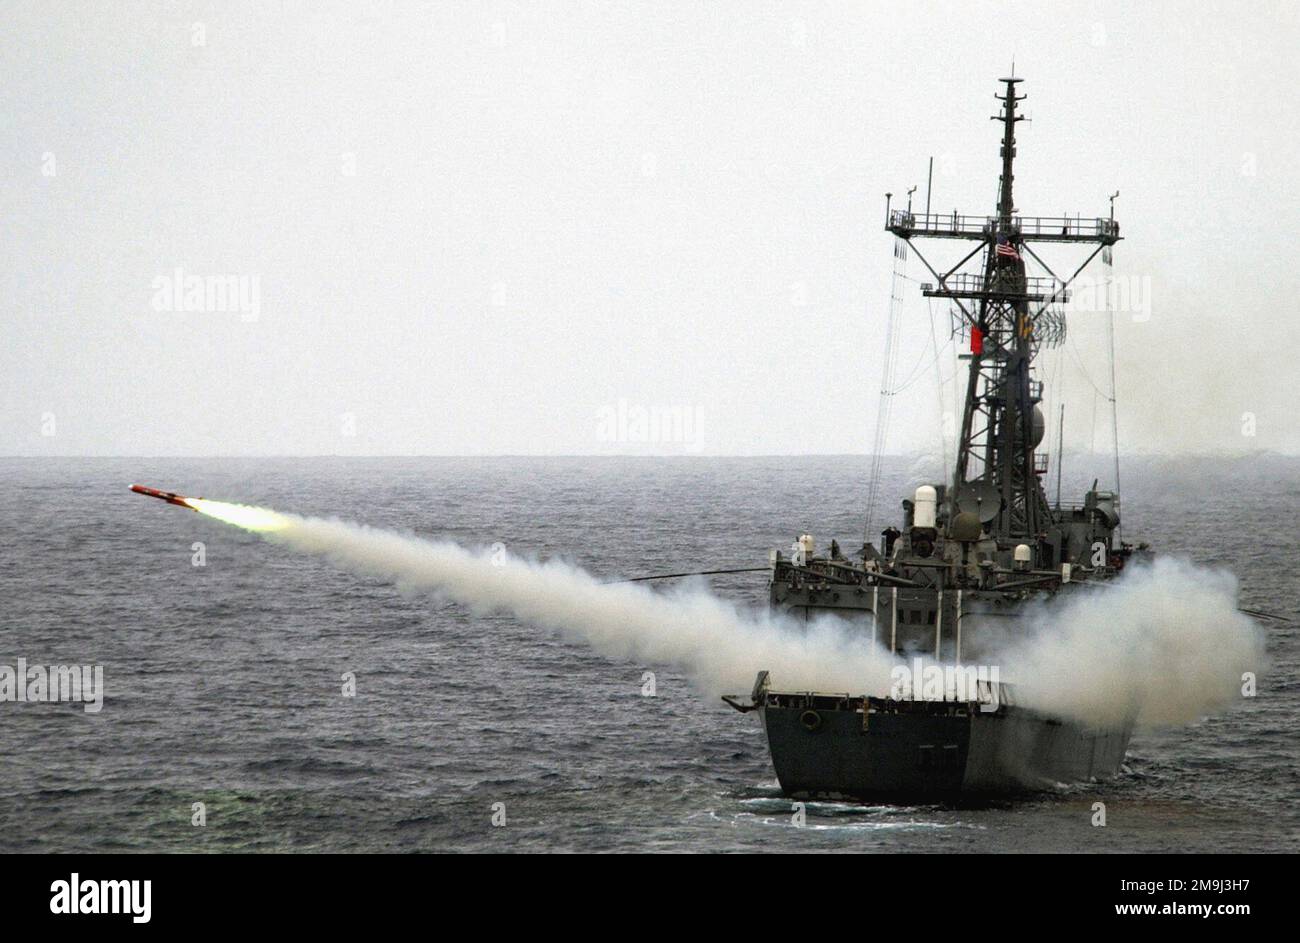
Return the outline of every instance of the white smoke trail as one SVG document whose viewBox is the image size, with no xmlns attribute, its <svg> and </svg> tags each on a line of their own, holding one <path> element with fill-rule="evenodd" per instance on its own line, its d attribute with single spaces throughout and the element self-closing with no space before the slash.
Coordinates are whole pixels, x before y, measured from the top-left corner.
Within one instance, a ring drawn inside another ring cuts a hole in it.
<svg viewBox="0 0 1300 943">
<path fill-rule="evenodd" d="M 488 552 L 474 553 L 450 542 L 436 542 L 344 522 L 282 515 L 284 525 L 266 531 L 267 538 L 309 553 L 321 555 L 353 571 L 393 579 L 401 589 L 432 592 L 465 605 L 478 613 L 506 611 L 522 620 L 584 640 L 604 655 L 683 669 L 708 694 L 748 692 L 759 669 L 770 669 L 774 681 L 784 689 L 883 694 L 888 691 L 891 658 L 858 633 L 850 634 L 831 620 L 797 623 L 774 615 L 742 614 L 736 607 L 696 587 L 662 594 L 634 584 L 602 584 L 586 572 L 562 562 L 534 562 Z"/>
<path fill-rule="evenodd" d="M 776 614 L 744 612 L 696 586 L 661 594 L 635 584 L 602 584 L 585 571 L 558 561 L 536 562 L 354 524 L 194 499 L 195 509 L 303 552 L 323 556 L 352 571 L 389 579 L 405 590 L 430 592 L 463 604 L 478 613 L 507 612 L 524 621 L 581 639 L 608 656 L 683 669 L 707 694 L 748 691 L 758 669 L 768 669 L 777 688 L 884 696 L 890 691 L 895 658 L 872 644 L 861 625 L 855 630 L 831 618 L 806 623 Z M 1132 718 L 1149 727 L 1185 723 L 1224 706 L 1239 695 L 1242 672 L 1261 670 L 1263 640 L 1253 621 L 1237 610 L 1233 576 L 1162 558 L 1151 567 L 1133 567 L 1121 580 L 1032 608 L 982 654 L 1016 690 L 1016 703 L 1096 725 L 1112 725 Z"/>
<path fill-rule="evenodd" d="M 1102 726 L 1134 717 L 1140 726 L 1153 727 L 1185 724 L 1213 712 L 1240 698 L 1244 672 L 1260 673 L 1264 660 L 1262 632 L 1252 619 L 1236 609 L 1236 581 L 1232 575 L 1171 558 L 1158 558 L 1153 565 L 1135 567 L 1116 582 L 1075 595 L 1061 605 L 1047 604 L 1031 610 L 1013 630 L 1022 637 L 1004 646 L 998 657 L 1008 668 L 1002 678 L 1015 684 L 1018 703 Z"/>
</svg>

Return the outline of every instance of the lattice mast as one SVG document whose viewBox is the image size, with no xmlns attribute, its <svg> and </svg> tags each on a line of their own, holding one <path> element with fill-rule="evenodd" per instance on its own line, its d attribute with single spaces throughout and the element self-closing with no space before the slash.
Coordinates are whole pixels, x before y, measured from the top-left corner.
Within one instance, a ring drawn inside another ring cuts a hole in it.
<svg viewBox="0 0 1300 943">
<path fill-rule="evenodd" d="M 1020 253 L 1020 238 L 1013 224 L 1015 213 L 1013 194 L 1016 124 L 1023 119 L 1015 106 L 1024 99 L 1014 91 L 1020 79 L 1006 79 L 1006 94 L 1001 96 L 1003 129 L 998 210 L 993 248 L 985 254 L 985 288 L 1002 291 L 1002 296 L 979 298 L 977 329 L 981 340 L 973 351 L 954 478 L 959 496 L 969 481 L 985 485 L 976 489 L 983 500 L 996 493 L 1001 507 L 989 532 L 1012 540 L 1037 534 L 1048 519 L 1047 503 L 1034 468 L 1035 431 L 1033 425 L 1036 404 L 1041 400 L 1041 386 L 1031 388 L 1033 324 L 1025 295 L 1025 265 Z"/>
<path fill-rule="evenodd" d="M 984 217 L 887 210 L 887 229 L 909 243 L 939 284 L 922 286 L 926 296 L 947 298 L 954 303 L 960 333 L 970 338 L 970 367 L 951 491 L 959 510 L 979 513 L 990 536 L 1009 544 L 1040 537 L 1051 523 L 1051 511 L 1039 478 L 1046 470 L 1045 455 L 1036 460 L 1036 451 L 1044 437 L 1044 420 L 1039 407 L 1043 385 L 1031 376 L 1038 347 L 1062 342 L 1066 328 L 1062 307 L 1069 285 L 1102 248 L 1119 240 L 1115 219 L 1019 217 L 1013 196 L 1016 125 L 1023 119 L 1016 106 L 1026 98 L 1015 91 L 1022 78 L 1003 78 L 1002 112 L 992 118 L 1002 123 L 1001 172 L 996 215 Z M 1031 249 L 1030 241 L 1094 243 L 1096 247 L 1068 280 L 1060 281 Z M 979 243 L 949 271 L 940 275 L 911 240 L 917 237 L 969 240 Z M 1030 278 L 1026 275 L 1025 254 L 1037 261 L 1051 276 Z M 982 276 L 958 271 L 983 251 Z"/>
</svg>

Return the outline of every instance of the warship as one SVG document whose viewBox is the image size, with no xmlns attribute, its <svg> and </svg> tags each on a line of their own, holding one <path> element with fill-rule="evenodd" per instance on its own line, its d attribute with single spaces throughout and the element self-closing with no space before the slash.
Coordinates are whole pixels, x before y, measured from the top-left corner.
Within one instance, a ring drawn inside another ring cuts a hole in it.
<svg viewBox="0 0 1300 943">
<path fill-rule="evenodd" d="M 968 369 L 955 461 L 947 481 L 922 485 L 902 502 L 902 520 L 848 558 L 835 540 L 823 553 L 807 533 L 770 557 L 770 605 L 804 619 L 839 616 L 862 633 L 863 644 L 881 645 L 901 661 L 954 667 L 936 696 L 917 681 L 892 687 L 887 696 L 778 689 L 768 671 L 760 672 L 750 695 L 723 697 L 735 709 L 760 715 L 781 789 L 793 797 L 854 798 L 1003 794 L 1114 775 L 1124 759 L 1133 721 L 1094 725 L 1017 705 L 1016 685 L 972 667 L 988 656 L 1001 629 L 1034 602 L 1086 591 L 1151 551 L 1122 541 L 1117 462 L 1115 488 L 1100 491 L 1096 481 L 1078 504 L 1060 502 L 1058 450 L 1056 501 L 1049 503 L 1042 484 L 1047 468 L 1043 382 L 1034 375 L 1038 351 L 1062 343 L 1071 284 L 1100 253 L 1106 265 L 1120 236 L 1111 196 L 1109 217 L 1032 217 L 1019 214 L 1012 194 L 1021 78 L 1000 79 L 1001 171 L 996 209 L 990 216 L 929 212 L 900 207 L 886 194 L 885 229 L 896 237 L 895 258 L 916 254 L 934 281 L 921 284 L 922 295 L 947 302 Z M 1059 278 L 1034 250 L 1040 244 L 1080 245 L 1082 261 L 1071 275 Z M 946 270 L 936 269 L 919 249 L 919 239 L 963 242 L 961 260 Z M 867 523 L 879 478 L 879 421 Z M 1027 275 L 1026 260 L 1033 260 L 1047 275 Z"/>
</svg>

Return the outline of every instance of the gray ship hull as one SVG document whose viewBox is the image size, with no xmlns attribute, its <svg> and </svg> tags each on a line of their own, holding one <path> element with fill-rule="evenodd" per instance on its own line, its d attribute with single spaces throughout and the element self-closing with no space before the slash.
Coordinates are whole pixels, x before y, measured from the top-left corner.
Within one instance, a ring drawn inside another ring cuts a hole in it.
<svg viewBox="0 0 1300 943">
<path fill-rule="evenodd" d="M 1132 728 L 1093 730 L 1008 704 L 987 712 L 980 705 L 766 692 L 756 704 L 766 731 L 774 767 L 784 793 L 795 797 L 924 799 L 963 796 L 1005 795 L 1114 776 L 1123 762 Z"/>
</svg>

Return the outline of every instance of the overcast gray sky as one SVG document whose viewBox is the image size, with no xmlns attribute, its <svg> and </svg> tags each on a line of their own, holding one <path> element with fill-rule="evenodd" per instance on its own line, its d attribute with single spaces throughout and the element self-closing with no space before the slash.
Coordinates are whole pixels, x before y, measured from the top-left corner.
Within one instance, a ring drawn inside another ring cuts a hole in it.
<svg viewBox="0 0 1300 943">
<path fill-rule="evenodd" d="M 1300 450 L 1294 258 L 1300 245 L 1297 3 L 631 3 L 6 3 L 0 16 L 5 310 L 0 320 L 0 454 L 421 454 L 653 452 L 717 454 L 866 452 L 872 443 L 893 252 L 883 225 L 884 193 L 921 184 L 934 154 L 936 208 L 983 214 L 993 209 L 998 165 L 994 94 L 1014 55 L 1031 122 L 1021 130 L 1016 197 L 1022 213 L 1105 215 L 1112 191 L 1125 238 L 1115 253 L 1115 274 L 1149 298 L 1118 317 L 1120 436 L 1128 451 Z M 1110 437 L 1093 385 L 1108 386 L 1102 314 L 1073 315 L 1070 348 L 1042 361 L 1067 403 L 1067 444 L 1082 448 Z M 909 281 L 899 372 L 929 371 L 897 399 L 889 451 L 937 448 L 938 388 L 926 354 L 930 313 Z M 178 271 L 207 289 L 192 306 L 169 290 Z M 643 429 L 650 411 L 674 423 Z M 216 281 L 239 288 L 222 305 Z"/>
</svg>

